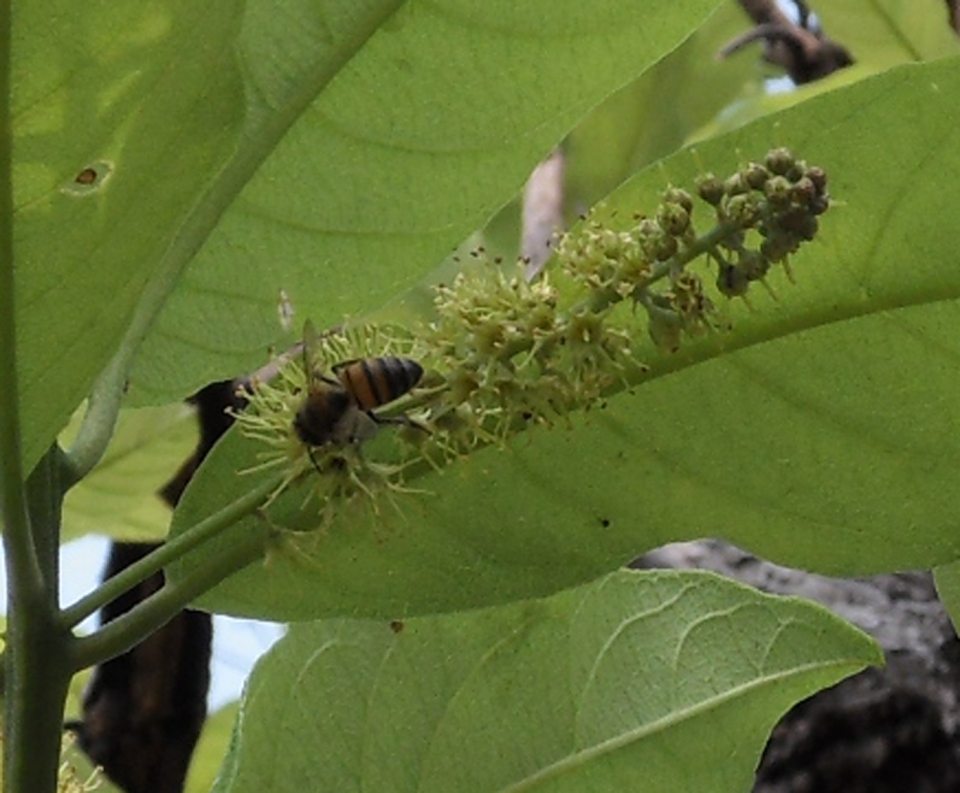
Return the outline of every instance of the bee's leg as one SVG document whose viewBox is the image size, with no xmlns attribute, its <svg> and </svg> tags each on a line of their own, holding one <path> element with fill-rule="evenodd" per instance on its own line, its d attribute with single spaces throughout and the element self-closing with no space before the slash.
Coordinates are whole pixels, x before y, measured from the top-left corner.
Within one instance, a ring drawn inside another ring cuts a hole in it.
<svg viewBox="0 0 960 793">
<path fill-rule="evenodd" d="M 387 424 L 400 425 L 410 427 L 429 433 L 430 431 L 427 427 L 415 421 L 405 414 L 401 414 L 396 416 L 385 417 L 379 416 L 371 411 L 366 412 L 378 425 Z"/>
<path fill-rule="evenodd" d="M 311 461 L 317 472 L 322 474 L 323 472 L 314 454 L 315 450 L 315 447 L 311 445 L 308 445 L 308 455 Z"/>
<path fill-rule="evenodd" d="M 315 456 L 316 446 L 308 446 L 308 455 L 314 467 L 318 473 L 328 475 L 332 472 L 340 471 L 347 467 L 347 461 L 343 456 L 337 455 L 328 455 L 327 461 L 329 464 L 326 469 L 321 467 Z"/>
</svg>

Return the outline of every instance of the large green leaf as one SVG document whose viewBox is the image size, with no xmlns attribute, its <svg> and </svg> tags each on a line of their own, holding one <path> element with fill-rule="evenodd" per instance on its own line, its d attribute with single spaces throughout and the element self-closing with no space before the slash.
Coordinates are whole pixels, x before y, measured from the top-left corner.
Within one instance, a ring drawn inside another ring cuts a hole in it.
<svg viewBox="0 0 960 793">
<path fill-rule="evenodd" d="M 153 279 L 176 273 L 162 262 L 165 252 L 232 151 L 243 114 L 242 90 L 233 52 L 242 8 L 239 2 L 199 4 L 181 0 L 95 0 L 81 4 L 63 1 L 19 4 L 14 15 L 12 61 L 17 334 L 24 464 L 31 469 L 86 394 L 95 377 L 115 351 L 134 310 Z"/>
<path fill-rule="evenodd" d="M 874 641 L 811 602 L 771 597 L 703 572 L 621 573 L 547 600 L 523 602 L 499 609 L 396 623 L 344 620 L 295 625 L 256 667 L 241 706 L 232 747 L 216 788 L 217 792 L 326 790 L 455 791 L 694 791 L 720 793 L 747 790 L 767 735 L 777 718 L 794 702 L 868 665 L 882 662 Z"/>
<path fill-rule="evenodd" d="M 960 166 L 951 93 L 960 89 L 958 60 L 899 69 L 821 97 L 714 141 L 665 161 L 664 170 L 675 182 L 689 183 L 699 161 L 722 173 L 736 163 L 736 152 L 761 152 L 788 133 L 795 148 L 827 169 L 839 205 L 824 217 L 821 240 L 795 259 L 796 286 L 780 274 L 770 280 L 780 299 L 759 293 L 750 310 L 739 302 L 728 306 L 734 329 L 688 344 L 675 356 L 642 347 L 651 369 L 646 382 L 565 427 L 532 429 L 502 449 L 488 448 L 409 484 L 429 494 L 396 496 L 400 514 L 385 508 L 378 517 L 349 510 L 325 532 L 297 535 L 271 552 L 267 566 L 254 565 L 205 596 L 200 603 L 215 610 L 283 619 L 342 614 L 390 615 L 462 608 L 548 593 L 591 578 L 666 540 L 721 535 L 781 563 L 843 575 L 933 565 L 960 557 L 954 491 L 960 443 L 960 424 L 952 420 L 952 395 L 960 391 L 959 273 L 951 239 L 942 230 L 941 214 L 960 199 Z M 175 533 L 245 494 L 259 479 L 233 472 L 253 464 L 258 444 L 229 437 L 204 465 L 174 520 Z M 642 173 L 609 200 L 623 217 L 652 206 L 654 191 L 663 188 L 663 170 Z M 260 519 L 250 519 L 170 570 L 174 580 L 219 554 L 241 533 L 263 531 Z"/>
<path fill-rule="evenodd" d="M 515 192 L 528 168 L 593 105 L 676 44 L 717 2 L 698 0 L 679 9 L 663 0 L 644 9 L 644 26 L 623 24 L 636 10 L 627 0 L 610 0 L 587 8 L 576 2 L 432 4 L 418 0 L 345 0 L 319 5 L 308 0 L 255 0 L 210 8 L 169 0 L 148 5 L 126 2 L 20 8 L 15 22 L 13 59 L 18 307 L 25 463 L 31 468 L 64 424 L 137 316 L 133 344 L 174 289 L 176 293 L 139 357 L 130 395 L 133 401 L 174 402 L 214 378 L 249 370 L 270 345 L 285 341 L 276 310 L 282 290 L 302 316 L 313 314 L 321 326 L 374 306 L 425 271 Z M 203 248 L 186 278 L 178 277 L 199 248 Z"/>
<path fill-rule="evenodd" d="M 639 7 L 629 0 L 524 2 L 346 0 L 318 5 L 314 0 L 253 0 L 248 5 L 240 48 L 253 109 L 237 156 L 263 161 L 193 262 L 146 343 L 133 378 L 132 396 L 142 401 L 172 401 L 208 381 L 255 369 L 271 345 L 289 344 L 276 318 L 281 289 L 294 305 L 299 326 L 308 315 L 319 328 L 373 309 L 422 277 L 519 190 L 533 166 L 590 108 L 670 50 L 716 5 L 716 0 L 697 0 L 682 4 L 656 0 Z"/>
</svg>

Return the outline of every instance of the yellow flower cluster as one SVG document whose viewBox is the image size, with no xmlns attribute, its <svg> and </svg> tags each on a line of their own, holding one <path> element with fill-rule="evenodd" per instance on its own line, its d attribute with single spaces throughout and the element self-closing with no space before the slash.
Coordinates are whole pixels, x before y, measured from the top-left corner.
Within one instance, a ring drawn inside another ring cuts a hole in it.
<svg viewBox="0 0 960 793">
<path fill-rule="evenodd" d="M 317 373 L 296 354 L 281 370 L 277 384 L 254 383 L 250 408 L 238 417 L 244 432 L 274 446 L 273 463 L 294 460 L 290 480 L 317 468 L 323 475 L 316 491 L 324 503 L 356 495 L 373 496 L 384 483 L 386 490 L 400 488 L 406 471 L 428 465 L 437 468 L 483 444 L 497 443 L 534 422 L 550 424 L 576 410 L 587 410 L 608 394 L 638 380 L 645 367 L 635 356 L 637 321 L 613 310 L 625 301 L 646 314 L 649 338 L 663 350 L 676 351 L 684 338 L 715 327 L 715 307 L 692 265 L 702 258 L 716 266 L 715 286 L 722 297 L 742 297 L 776 265 L 787 267 L 789 256 L 817 233 L 818 217 L 829 207 L 825 173 L 781 148 L 768 152 L 761 162 L 748 163 L 724 180 L 708 173 L 698 180 L 696 197 L 714 213 L 710 229 L 701 235 L 694 225 L 695 197 L 685 190 L 670 186 L 652 216 L 636 215 L 624 229 L 590 216 L 558 241 L 555 268 L 530 283 L 519 268 L 512 272 L 492 262 L 464 270 L 450 284 L 435 287 L 434 315 L 418 329 L 361 326 L 320 337 L 316 358 L 330 365 L 348 359 L 380 360 L 389 355 L 413 358 L 426 372 L 422 382 L 378 406 L 376 417 L 382 423 L 384 413 L 407 416 L 396 433 L 392 464 L 368 462 L 361 450 L 361 435 L 311 448 L 296 431 L 296 417 Z M 331 378 L 324 388 L 342 388 Z"/>
</svg>

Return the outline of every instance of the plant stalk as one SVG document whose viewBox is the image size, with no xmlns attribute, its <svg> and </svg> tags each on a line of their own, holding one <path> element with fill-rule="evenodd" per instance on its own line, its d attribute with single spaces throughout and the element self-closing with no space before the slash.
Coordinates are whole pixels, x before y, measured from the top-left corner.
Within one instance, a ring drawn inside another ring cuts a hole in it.
<svg viewBox="0 0 960 793">
<path fill-rule="evenodd" d="M 51 793 L 57 789 L 62 711 L 71 674 L 66 649 L 71 636 L 56 625 L 56 554 L 49 551 L 57 541 L 58 521 L 50 519 L 51 511 L 59 510 L 59 460 L 56 452 L 47 455 L 26 484 L 22 463 L 16 327 L 16 291 L 13 242 L 13 211 L 11 93 L 11 0 L 0 0 L 0 384 L 0 507 L 7 572 L 8 602 L 7 646 L 4 655 L 4 710 L 3 790 Z"/>
<path fill-rule="evenodd" d="M 75 639 L 70 649 L 70 664 L 74 672 L 101 663 L 128 651 L 161 627 L 196 598 L 232 574 L 261 558 L 269 530 L 265 525 L 262 530 L 247 535 L 239 540 L 210 564 L 196 570 L 190 575 L 175 583 L 167 582 L 160 590 L 91 635 Z"/>
<path fill-rule="evenodd" d="M 9 535 L 19 533 L 8 522 L 4 536 L 8 557 L 8 608 L 7 647 L 5 652 L 4 741 L 4 790 L 44 792 L 56 790 L 62 728 L 63 707 L 73 670 L 70 663 L 71 632 L 60 625 L 57 598 L 59 521 L 62 499 L 60 450 L 54 445 L 39 463 L 27 481 L 26 493 L 32 532 L 27 534 L 30 556 L 38 565 L 39 580 L 35 582 L 32 571 L 24 575 L 20 564 L 10 561 L 11 554 L 20 555 L 19 543 L 8 541 Z"/>
<path fill-rule="evenodd" d="M 216 536 L 262 505 L 282 482 L 283 477 L 279 475 L 264 482 L 258 487 L 192 527 L 186 530 L 108 580 L 62 612 L 60 616 L 61 625 L 65 628 L 72 628 L 85 618 L 199 545 Z"/>
<path fill-rule="evenodd" d="M 121 404 L 126 373 L 125 363 L 129 358 L 118 352 L 99 376 L 93 387 L 78 435 L 65 457 L 65 487 L 71 487 L 87 475 L 101 459 L 114 432 Z"/>
</svg>

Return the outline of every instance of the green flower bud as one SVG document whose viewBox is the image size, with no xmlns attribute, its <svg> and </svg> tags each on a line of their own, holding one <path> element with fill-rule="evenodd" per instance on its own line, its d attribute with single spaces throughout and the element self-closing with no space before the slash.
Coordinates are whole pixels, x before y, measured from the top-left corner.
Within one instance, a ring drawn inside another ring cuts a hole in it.
<svg viewBox="0 0 960 793">
<path fill-rule="evenodd" d="M 762 279 L 768 273 L 771 266 L 770 261 L 756 251 L 744 250 L 738 263 L 739 268 L 747 280 L 752 282 Z"/>
<path fill-rule="evenodd" d="M 710 205 L 717 206 L 725 195 L 723 183 L 718 177 L 711 173 L 707 173 L 697 178 L 696 183 L 699 196 Z"/>
<path fill-rule="evenodd" d="M 675 187 L 670 187 L 665 192 L 663 198 L 663 202 L 669 204 L 675 204 L 680 206 L 689 214 L 693 212 L 693 202 L 691 194 L 683 189 Z"/>
<path fill-rule="evenodd" d="M 818 166 L 812 166 L 806 170 L 806 177 L 812 181 L 816 189 L 818 195 L 822 195 L 825 193 L 827 181 L 827 176 L 824 170 Z"/>
<path fill-rule="evenodd" d="M 753 190 L 763 190 L 765 184 L 771 175 L 770 171 L 763 165 L 759 163 L 750 162 L 742 172 L 746 182 Z"/>
<path fill-rule="evenodd" d="M 790 150 L 784 147 L 781 147 L 770 150 L 765 157 L 765 165 L 773 174 L 782 176 L 786 175 L 793 166 L 795 161 L 794 156 Z"/>
<path fill-rule="evenodd" d="M 808 176 L 803 176 L 795 183 L 791 189 L 791 198 L 796 203 L 807 207 L 817 196 L 816 188 L 812 180 Z"/>
<path fill-rule="evenodd" d="M 790 203 L 792 186 L 789 180 L 782 176 L 775 176 L 767 181 L 764 187 L 764 194 L 773 206 L 784 206 Z"/>
<path fill-rule="evenodd" d="M 760 248 L 760 252 L 761 256 L 771 262 L 783 262 L 788 255 L 799 249 L 799 242 L 788 235 L 781 232 L 773 234 L 762 242 Z"/>
<path fill-rule="evenodd" d="M 728 218 L 742 228 L 752 227 L 760 218 L 760 210 L 757 199 L 754 195 L 749 194 L 743 195 L 734 195 L 724 202 L 723 209 Z"/>
<path fill-rule="evenodd" d="M 729 177 L 723 184 L 724 190 L 727 196 L 734 196 L 749 193 L 751 187 L 743 174 L 738 172 Z"/>
<path fill-rule="evenodd" d="M 662 204 L 657 214 L 657 220 L 662 229 L 672 236 L 680 236 L 686 232 L 690 225 L 690 214 L 683 206 L 673 203 Z"/>
<path fill-rule="evenodd" d="M 738 266 L 723 262 L 720 267 L 716 282 L 717 289 L 724 295 L 729 298 L 738 297 L 744 295 L 747 291 L 749 287 L 749 281 L 744 272 Z"/>
</svg>

